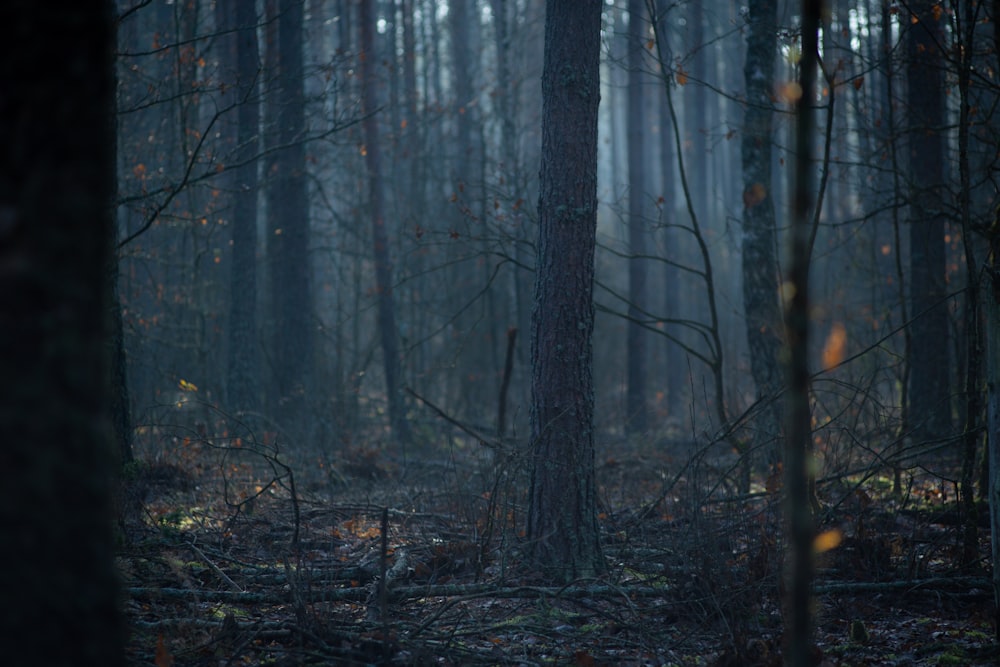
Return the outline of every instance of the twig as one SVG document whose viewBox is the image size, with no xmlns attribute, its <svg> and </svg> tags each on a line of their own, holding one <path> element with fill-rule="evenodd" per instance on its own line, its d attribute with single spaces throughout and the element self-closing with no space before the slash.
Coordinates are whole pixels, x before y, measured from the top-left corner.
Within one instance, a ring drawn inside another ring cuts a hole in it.
<svg viewBox="0 0 1000 667">
<path fill-rule="evenodd" d="M 193 543 L 189 542 L 188 545 L 191 550 L 208 565 L 211 570 L 217 575 L 229 586 L 231 590 L 240 593 L 246 592 L 228 576 Z"/>
<path fill-rule="evenodd" d="M 510 327 L 507 332 L 507 346 L 505 363 L 503 375 L 499 393 L 499 400 L 497 424 L 497 440 L 502 441 L 505 429 L 505 425 L 507 404 L 507 396 L 513 368 L 515 344 L 518 331 L 516 327 Z"/>
<path fill-rule="evenodd" d="M 480 434 L 471 428 L 463 424 L 446 413 L 440 408 L 427 399 L 417 393 L 412 389 L 408 387 L 404 387 L 405 391 L 437 413 L 440 417 L 458 428 L 470 436 L 478 440 L 481 444 L 494 449 L 500 449 L 500 444 L 491 440 Z"/>
</svg>

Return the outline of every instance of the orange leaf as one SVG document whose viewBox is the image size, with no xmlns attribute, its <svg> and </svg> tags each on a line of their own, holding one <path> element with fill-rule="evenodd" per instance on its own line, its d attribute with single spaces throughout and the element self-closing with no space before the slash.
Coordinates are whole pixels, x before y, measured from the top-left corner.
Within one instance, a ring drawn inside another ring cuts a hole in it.
<svg viewBox="0 0 1000 667">
<path fill-rule="evenodd" d="M 840 545 L 844 536 L 840 529 L 832 529 L 822 533 L 815 538 L 813 542 L 813 549 L 814 553 L 822 553 L 833 549 Z"/>
<path fill-rule="evenodd" d="M 683 86 L 687 84 L 688 78 L 686 73 L 681 66 L 678 65 L 675 77 L 675 79 L 678 85 Z"/>
<path fill-rule="evenodd" d="M 860 76 L 853 80 L 853 85 L 856 90 L 859 90 L 862 86 L 864 82 L 864 77 Z"/>
<path fill-rule="evenodd" d="M 843 361 L 845 355 L 846 341 L 846 331 L 842 323 L 836 322 L 833 326 L 824 346 L 822 357 L 823 366 L 825 370 L 829 370 Z"/>
</svg>

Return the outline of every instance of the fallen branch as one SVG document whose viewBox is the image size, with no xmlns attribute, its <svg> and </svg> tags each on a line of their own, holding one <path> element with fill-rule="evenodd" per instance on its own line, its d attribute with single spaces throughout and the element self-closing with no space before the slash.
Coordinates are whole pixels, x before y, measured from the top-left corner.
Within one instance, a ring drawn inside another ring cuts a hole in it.
<svg viewBox="0 0 1000 667">
<path fill-rule="evenodd" d="M 243 589 L 239 586 L 195 545 L 189 542 L 188 547 L 207 564 L 209 568 L 227 584 L 233 592 L 244 592 Z"/>
<path fill-rule="evenodd" d="M 593 598 L 622 597 L 630 599 L 664 597 L 672 592 L 668 587 L 638 586 L 617 586 L 602 584 L 562 587 L 524 586 L 502 587 L 492 583 L 481 584 L 452 584 L 388 588 L 387 595 L 389 600 L 396 601 L 410 599 L 464 596 L 506 598 Z M 129 596 L 136 599 L 152 600 L 159 599 L 207 601 L 236 603 L 243 602 L 282 604 L 290 602 L 292 597 L 289 591 L 271 593 L 169 588 L 148 588 L 134 587 L 128 589 Z M 315 600 L 365 602 L 371 593 L 367 587 L 313 589 L 311 597 Z"/>
<path fill-rule="evenodd" d="M 814 594 L 881 592 L 904 590 L 910 591 L 960 589 L 965 592 L 975 589 L 981 589 L 985 592 L 991 592 L 992 584 L 990 580 L 984 577 L 937 577 L 924 579 L 880 582 L 843 582 L 814 585 L 813 590 Z"/>
</svg>

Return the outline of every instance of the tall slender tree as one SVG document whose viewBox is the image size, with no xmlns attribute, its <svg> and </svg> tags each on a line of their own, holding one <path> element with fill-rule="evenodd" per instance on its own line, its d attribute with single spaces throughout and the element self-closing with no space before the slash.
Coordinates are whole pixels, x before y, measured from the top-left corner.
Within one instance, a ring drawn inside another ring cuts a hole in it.
<svg viewBox="0 0 1000 667">
<path fill-rule="evenodd" d="M 398 335 L 396 325 L 396 312 L 393 293 L 393 269 L 385 218 L 384 191 L 378 121 L 376 114 L 378 107 L 376 94 L 375 55 L 375 13 L 372 7 L 374 0 L 360 0 L 360 35 L 365 145 L 365 157 L 369 181 L 369 205 L 371 209 L 373 254 L 375 263 L 377 296 L 378 302 L 377 316 L 383 359 L 390 419 L 395 439 L 404 447 L 411 441 L 411 434 L 400 389 L 401 382 Z"/>
<path fill-rule="evenodd" d="M 562 581 L 591 576 L 604 571 L 596 512 L 593 418 L 592 336 L 594 320 L 593 288 L 597 206 L 597 115 L 600 96 L 599 71 L 602 0 L 547 0 L 542 83 L 543 105 L 538 238 L 532 333 L 532 385 L 531 430 L 533 453 L 528 530 L 535 561 L 545 574 Z"/>
<path fill-rule="evenodd" d="M 779 299 L 779 280 L 776 256 L 776 228 L 772 178 L 772 144 L 774 69 L 777 45 L 777 0 L 753 0 L 749 6 L 747 52 L 744 71 L 746 102 L 741 148 L 744 187 L 743 199 L 742 271 L 746 327 L 751 369 L 761 407 L 752 444 L 754 450 L 771 443 L 770 451 L 780 457 L 779 437 L 781 420 L 777 396 L 783 383 L 780 361 L 782 317 Z"/>
<path fill-rule="evenodd" d="M 659 148 L 661 179 L 665 190 L 662 194 L 664 200 L 660 206 L 660 219 L 662 242 L 668 252 L 667 257 L 677 257 L 678 236 L 674 218 L 676 167 L 676 158 L 674 150 L 674 132 L 666 89 L 661 86 L 663 93 L 658 95 L 660 135 Z M 663 385 L 666 390 L 666 403 L 672 417 L 682 411 L 681 397 L 686 383 L 682 349 L 673 339 L 666 342 Z M 664 316 L 672 320 L 680 320 L 680 314 L 682 273 L 672 261 L 664 264 L 662 290 L 663 300 L 662 305 Z M 655 0 L 654 34 L 667 41 L 670 28 L 668 17 L 672 3 L 668 0 Z M 659 68 L 665 67 L 665 63 L 658 63 Z"/>
<path fill-rule="evenodd" d="M 910 252 L 910 314 L 913 319 L 910 352 L 910 407 L 908 412 L 917 435 L 924 438 L 945 437 L 951 430 L 948 364 L 949 314 L 945 303 L 946 285 L 945 201 L 947 196 L 945 166 L 945 65 L 943 17 L 939 4 L 931 0 L 917 0 L 908 4 L 911 15 L 907 22 L 906 51 L 907 111 L 908 149 L 911 185 L 909 230 Z"/>
<path fill-rule="evenodd" d="M 640 257 L 646 250 L 645 216 L 646 184 L 646 135 L 644 105 L 644 57 L 648 28 L 644 0 L 628 0 L 628 112 L 627 125 L 629 200 L 628 230 L 630 259 L 629 264 L 629 320 L 627 324 L 626 367 L 627 376 L 626 429 L 633 433 L 644 433 L 648 426 L 648 411 L 646 389 L 646 369 L 649 362 L 646 347 L 646 333 L 642 321 L 646 307 L 646 264 Z"/>
<path fill-rule="evenodd" d="M 260 69 L 255 3 L 230 0 L 230 9 L 234 9 L 236 33 L 236 93 L 238 100 L 236 162 L 234 205 L 232 225 L 232 262 L 230 306 L 227 391 L 229 405 L 236 410 L 253 411 L 258 409 L 259 370 L 256 335 L 257 271 L 256 261 L 257 245 L 258 161 L 260 106 L 257 92 Z"/>
<path fill-rule="evenodd" d="M 0 17 L 10 38 L 0 48 L 0 172 L 0 341 L 5 351 L 0 362 L 0 430 L 5 438 L 0 464 L 11 473 L 0 488 L 0 518 L 5 542 L 0 559 L 0 584 L 7 602 L 0 612 L 0 638 L 11 650 L 4 660 L 12 665 L 124 666 L 124 629 L 119 615 L 112 526 L 112 466 L 117 457 L 111 436 L 106 338 L 107 276 L 113 226 L 115 89 L 113 69 L 114 19 L 112 3 L 37 2 L 16 0 L 0 7 Z M 41 78 L 40 63 L 54 63 Z"/>
<path fill-rule="evenodd" d="M 801 4 L 802 18 L 802 46 L 798 90 L 791 93 L 795 108 L 795 173 L 792 194 L 792 219 L 784 321 L 788 340 L 787 386 L 787 436 L 785 442 L 785 511 L 789 556 L 786 561 L 786 666 L 806 667 L 812 663 L 813 614 L 811 596 L 813 569 L 813 545 L 815 534 L 809 491 L 811 470 L 812 418 L 810 403 L 811 386 L 808 361 L 810 328 L 810 274 L 812 235 L 810 216 L 813 207 L 814 165 L 812 147 L 814 143 L 816 83 L 819 55 L 819 28 L 824 5 L 823 0 L 803 0 Z"/>
<path fill-rule="evenodd" d="M 311 383 L 313 351 L 313 322 L 309 246 L 310 229 L 305 164 L 305 107 L 303 53 L 303 0 L 278 0 L 270 6 L 274 14 L 268 18 L 277 21 L 277 33 L 268 44 L 269 75 L 273 77 L 269 93 L 271 115 L 267 120 L 272 136 L 274 159 L 268 170 L 268 231 L 267 246 L 270 271 L 271 334 L 272 341 L 270 358 L 274 382 L 275 413 L 287 427 L 299 423 Z"/>
</svg>

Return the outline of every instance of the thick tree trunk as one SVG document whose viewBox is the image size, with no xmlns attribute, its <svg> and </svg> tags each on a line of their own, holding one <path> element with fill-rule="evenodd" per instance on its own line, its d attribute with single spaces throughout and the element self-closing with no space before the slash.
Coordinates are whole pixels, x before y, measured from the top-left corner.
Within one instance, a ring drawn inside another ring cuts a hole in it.
<svg viewBox="0 0 1000 667">
<path fill-rule="evenodd" d="M 117 455 L 111 439 L 107 334 L 107 281 L 113 228 L 115 87 L 113 82 L 114 22 L 112 3 L 38 3 L 31 0 L 13 0 L 0 8 L 0 19 L 10 38 L 0 49 L 0 208 L 0 346 L 0 431 L 4 438 L 0 463 L 6 474 L 0 489 L 0 523 L 3 527 L 3 548 L 0 552 L 0 586 L 6 602 L 0 612 L 0 632 L 7 665 L 102 666 L 124 665 L 124 633 L 118 607 L 118 584 L 114 566 L 112 474 Z M 42 64 L 47 78 L 37 76 Z"/>
<path fill-rule="evenodd" d="M 392 262 L 385 220 L 383 183 L 378 122 L 375 113 L 377 109 L 374 58 L 375 15 L 372 6 L 373 0 L 361 0 L 360 24 L 361 32 L 361 69 L 362 73 L 364 126 L 371 212 L 378 307 L 377 314 L 383 357 L 390 420 L 396 441 L 405 449 L 412 438 L 400 389 L 400 364 L 393 291 Z"/>
<path fill-rule="evenodd" d="M 776 229 L 772 179 L 772 137 L 774 66 L 777 49 L 777 0 L 757 0 L 750 4 L 749 32 L 744 72 L 747 99 L 741 148 L 744 185 L 742 255 L 743 291 L 748 345 L 752 375 L 757 389 L 757 398 L 761 403 L 756 421 L 751 451 L 766 447 L 772 464 L 780 459 L 781 410 L 778 395 L 783 384 L 780 360 L 782 331 L 778 267 L 776 259 Z"/>
<path fill-rule="evenodd" d="M 268 173 L 268 252 L 270 267 L 271 332 L 272 336 L 271 356 L 275 413 L 284 426 L 294 429 L 300 425 L 311 383 L 313 351 L 313 326 L 309 246 L 310 227 L 305 168 L 304 130 L 303 11 L 303 0 L 277 0 L 273 19 L 277 21 L 277 44 L 268 43 L 269 76 L 277 76 L 269 95 L 273 96 L 269 104 L 272 114 L 268 119 L 276 154 Z"/>
<path fill-rule="evenodd" d="M 902 21 L 908 26 L 907 35 L 908 142 L 912 184 L 909 231 L 910 247 L 910 314 L 913 319 L 911 341 L 909 411 L 916 435 L 921 438 L 940 438 L 951 434 L 949 375 L 949 332 L 945 277 L 945 154 L 945 92 L 943 76 L 946 56 L 939 47 L 945 43 L 940 10 L 935 16 L 933 0 L 917 0 L 910 4 L 913 20 Z"/>
<path fill-rule="evenodd" d="M 562 582 L 595 575 L 606 569 L 601 552 L 596 512 L 593 425 L 594 393 L 592 371 L 593 289 L 597 202 L 597 114 L 600 95 L 599 72 L 601 0 L 548 0 L 546 6 L 545 49 L 542 82 L 543 103 L 539 219 L 534 308 L 532 318 L 532 393 L 531 430 L 534 449 L 527 531 L 535 561 L 543 573 Z"/>
</svg>

